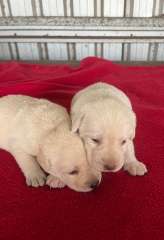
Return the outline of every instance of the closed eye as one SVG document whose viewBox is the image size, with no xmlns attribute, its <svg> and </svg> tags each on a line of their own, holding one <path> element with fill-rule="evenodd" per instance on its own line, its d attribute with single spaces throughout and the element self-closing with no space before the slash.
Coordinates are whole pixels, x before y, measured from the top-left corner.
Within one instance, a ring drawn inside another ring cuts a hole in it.
<svg viewBox="0 0 164 240">
<path fill-rule="evenodd" d="M 97 144 L 100 144 L 100 140 L 95 138 L 91 138 L 92 141 Z"/>
<path fill-rule="evenodd" d="M 68 173 L 71 175 L 76 175 L 80 172 L 78 170 L 74 170 Z"/>
<path fill-rule="evenodd" d="M 122 140 L 121 143 L 121 145 L 125 145 L 127 141 L 126 140 Z"/>
</svg>

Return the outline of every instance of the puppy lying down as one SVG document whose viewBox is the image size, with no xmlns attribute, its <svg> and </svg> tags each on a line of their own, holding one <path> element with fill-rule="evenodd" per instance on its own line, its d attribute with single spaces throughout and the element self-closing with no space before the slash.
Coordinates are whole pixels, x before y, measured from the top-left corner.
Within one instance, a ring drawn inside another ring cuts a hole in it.
<svg viewBox="0 0 164 240">
<path fill-rule="evenodd" d="M 75 190 L 85 192 L 93 190 L 100 181 L 102 175 L 97 171 L 93 171 L 86 158 L 86 154 L 81 140 L 78 136 L 70 131 L 70 120 L 67 111 L 62 107 L 47 100 L 41 99 L 36 99 L 28 96 L 18 95 L 10 95 L 0 98 L 0 148 L 8 151 L 14 156 L 26 179 L 26 184 L 35 187 L 42 186 L 46 183 L 51 187 L 63 187 L 66 185 Z M 50 175 L 46 176 L 45 172 Z"/>
<path fill-rule="evenodd" d="M 123 167 L 126 170 L 132 175 L 144 175 L 147 171 L 146 166 L 141 162 L 136 159 L 134 149 L 133 140 L 135 136 L 136 118 L 135 114 L 132 109 L 130 101 L 126 95 L 122 91 L 111 85 L 104 83 L 96 83 L 80 91 L 73 97 L 71 109 L 72 125 L 72 131 L 78 133 L 84 142 L 87 154 L 88 161 L 97 169 L 104 171 L 110 171 L 115 172 Z"/>
</svg>

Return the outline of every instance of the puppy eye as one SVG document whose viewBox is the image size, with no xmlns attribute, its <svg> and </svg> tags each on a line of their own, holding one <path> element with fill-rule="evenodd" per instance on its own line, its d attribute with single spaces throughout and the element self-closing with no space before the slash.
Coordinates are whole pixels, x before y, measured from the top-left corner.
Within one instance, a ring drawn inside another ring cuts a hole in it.
<svg viewBox="0 0 164 240">
<path fill-rule="evenodd" d="M 121 145 L 125 145 L 127 141 L 126 140 L 122 140 L 121 143 Z"/>
<path fill-rule="evenodd" d="M 74 170 L 68 173 L 71 175 L 75 175 L 78 174 L 78 170 Z"/>
<path fill-rule="evenodd" d="M 97 144 L 100 144 L 100 140 L 99 139 L 91 138 L 92 141 Z"/>
</svg>

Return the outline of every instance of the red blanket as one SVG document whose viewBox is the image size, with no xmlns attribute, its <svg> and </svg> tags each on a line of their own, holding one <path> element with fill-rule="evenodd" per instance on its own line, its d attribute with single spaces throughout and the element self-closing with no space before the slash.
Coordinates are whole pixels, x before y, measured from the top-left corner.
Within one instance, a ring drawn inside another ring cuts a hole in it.
<svg viewBox="0 0 164 240">
<path fill-rule="evenodd" d="M 0 95 L 13 94 L 20 93 L 40 97 L 45 97 L 63 105 L 69 107 L 70 101 L 73 94 L 77 91 L 88 85 L 98 81 L 102 81 L 113 84 L 121 89 L 130 97 L 134 109 L 137 114 L 138 124 L 135 143 L 136 147 L 136 156 L 147 164 L 149 171 L 148 175 L 141 177 L 133 177 L 122 171 L 114 174 L 105 174 L 101 185 L 96 191 L 89 193 L 78 193 L 66 188 L 62 190 L 50 190 L 46 187 L 36 189 L 27 187 L 23 176 L 11 155 L 2 150 L 0 154 L 0 240 L 9 240 L 13 239 L 24 240 L 42 239 L 53 240 L 71 239 L 82 240 L 103 240 L 107 239 L 114 240 L 163 240 L 164 236 L 164 66 L 140 67 L 133 66 L 133 67 L 118 65 L 106 60 L 91 57 L 83 60 L 79 67 L 71 67 L 67 65 L 43 65 L 27 64 L 15 62 L 6 62 L 0 64 Z"/>
</svg>

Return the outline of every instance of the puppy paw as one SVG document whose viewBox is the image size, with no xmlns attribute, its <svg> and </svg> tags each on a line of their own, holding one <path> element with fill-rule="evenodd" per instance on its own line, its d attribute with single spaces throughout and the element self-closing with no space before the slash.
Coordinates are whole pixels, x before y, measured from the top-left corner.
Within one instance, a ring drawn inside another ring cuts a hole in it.
<svg viewBox="0 0 164 240">
<path fill-rule="evenodd" d="M 47 176 L 46 185 L 47 185 L 51 188 L 63 188 L 67 185 L 63 183 L 59 178 L 52 176 L 54 175 L 49 175 Z"/>
<path fill-rule="evenodd" d="M 30 172 L 26 178 L 26 183 L 28 186 L 37 187 L 45 185 L 46 177 L 45 173 L 40 169 L 38 169 L 40 168 L 36 169 Z"/>
<path fill-rule="evenodd" d="M 146 165 L 141 162 L 137 161 L 133 161 L 135 162 L 130 162 L 125 164 L 124 166 L 124 170 L 127 171 L 128 171 L 129 174 L 133 176 L 142 176 L 147 173 L 147 170 Z"/>
</svg>

